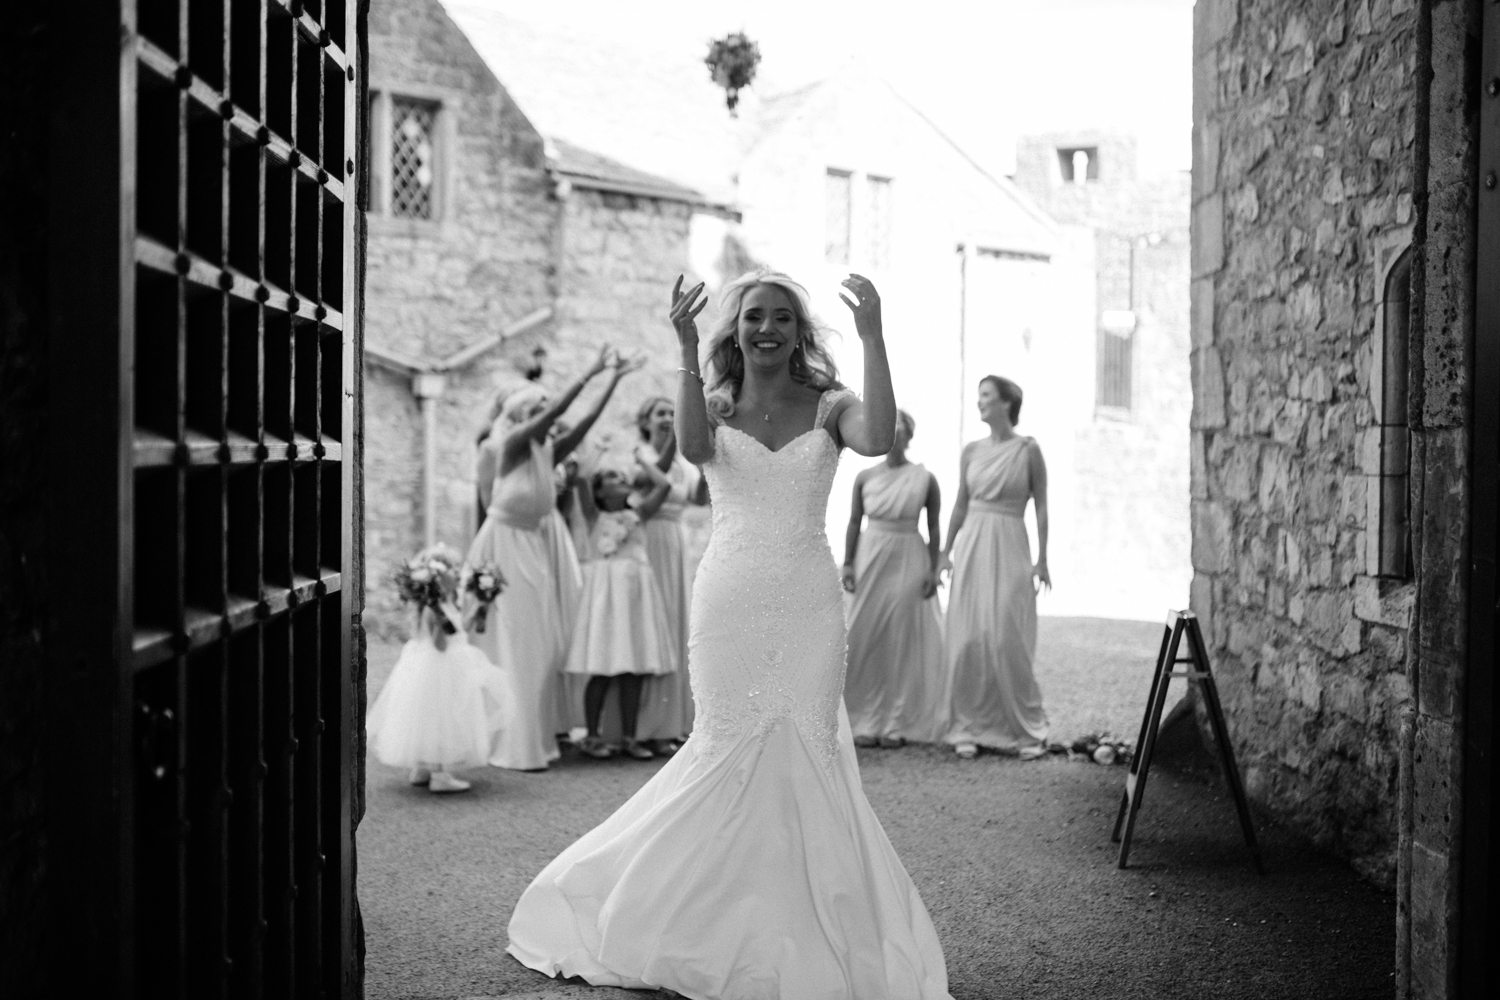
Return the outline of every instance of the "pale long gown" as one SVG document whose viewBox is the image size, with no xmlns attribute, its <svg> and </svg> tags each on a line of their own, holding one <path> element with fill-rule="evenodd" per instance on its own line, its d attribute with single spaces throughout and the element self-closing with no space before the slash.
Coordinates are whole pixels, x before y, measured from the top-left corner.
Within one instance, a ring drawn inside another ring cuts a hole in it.
<svg viewBox="0 0 1500 1000">
<path fill-rule="evenodd" d="M 1033 582 L 1031 553 L 1023 516 L 1030 493 L 1028 446 L 1031 439 L 1017 436 L 1000 443 L 987 438 L 971 446 L 966 478 L 970 500 L 966 519 L 955 540 L 951 588 L 946 623 L 945 662 L 947 677 L 947 743 L 969 742 L 997 749 L 1019 749 L 1044 742 L 1049 726 L 1033 668 L 1037 631 L 1036 598 Z"/>
<path fill-rule="evenodd" d="M 559 755 L 555 735 L 567 730 L 561 671 L 566 651 L 565 615 L 555 569 L 556 534 L 550 528 L 555 496 L 551 443 L 532 443 L 530 456 L 510 472 L 498 476 L 484 524 L 471 545 L 466 562 L 470 565 L 491 564 L 499 567 L 508 584 L 491 609 L 487 628 L 473 639 L 497 666 L 508 673 L 514 698 L 506 708 L 503 730 L 490 764 L 524 771 L 544 768 Z"/>
<path fill-rule="evenodd" d="M 928 912 L 864 796 L 847 721 L 841 726 L 845 647 L 841 589 L 823 523 L 840 452 L 822 425 L 839 394 L 824 393 L 814 428 L 774 453 L 740 430 L 718 426 L 713 457 L 703 466 L 715 498 L 713 536 L 694 583 L 689 661 L 698 711 L 694 733 L 681 750 L 618 811 L 555 858 L 522 894 L 509 923 L 509 952 L 527 966 L 553 976 L 580 976 L 595 985 L 669 989 L 696 1000 L 949 1000 L 944 957 Z"/>
<path fill-rule="evenodd" d="M 868 520 L 857 547 L 855 567 L 856 587 L 849 611 L 848 669 L 844 697 L 854 735 L 934 741 L 943 737 L 943 629 L 936 598 L 923 598 L 921 585 L 932 567 L 928 546 L 918 531 L 918 520 L 927 498 L 931 474 L 922 465 L 908 463 L 896 469 L 884 464 L 870 470 L 861 486 L 861 497 Z"/>
<path fill-rule="evenodd" d="M 649 559 L 668 612 L 669 626 L 677 644 L 677 663 L 686 663 L 689 635 L 689 615 L 691 592 L 681 519 L 698 487 L 700 472 L 678 454 L 666 474 L 671 484 L 669 493 L 656 513 L 645 521 L 646 546 Z M 644 682 L 637 735 L 642 739 L 684 740 L 692 731 L 694 709 L 692 692 L 687 669 L 680 669 Z M 660 457 L 648 443 L 638 449 L 641 459 L 653 463 Z"/>
</svg>

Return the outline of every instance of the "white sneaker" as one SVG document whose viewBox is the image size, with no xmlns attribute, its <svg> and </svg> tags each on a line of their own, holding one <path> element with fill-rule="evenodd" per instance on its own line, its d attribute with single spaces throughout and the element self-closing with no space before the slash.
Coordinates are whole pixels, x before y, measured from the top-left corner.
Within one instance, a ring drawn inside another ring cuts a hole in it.
<svg viewBox="0 0 1500 1000">
<path fill-rule="evenodd" d="M 432 774 L 428 786 L 430 792 L 439 793 L 460 792 L 469 790 L 472 786 L 469 782 L 459 779 L 444 771 L 439 771 Z"/>
<path fill-rule="evenodd" d="M 429 769 L 421 767 L 417 767 L 412 769 L 409 775 L 409 783 L 415 786 L 427 785 L 432 778 L 432 774 Z"/>
</svg>

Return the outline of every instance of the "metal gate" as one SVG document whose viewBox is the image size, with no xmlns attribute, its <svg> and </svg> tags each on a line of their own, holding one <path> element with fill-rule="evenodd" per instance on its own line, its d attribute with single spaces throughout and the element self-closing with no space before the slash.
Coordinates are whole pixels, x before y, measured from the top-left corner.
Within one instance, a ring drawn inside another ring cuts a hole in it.
<svg viewBox="0 0 1500 1000">
<path fill-rule="evenodd" d="M 354 477 L 354 383 L 356 87 L 354 3 L 331 0 L 125 0 L 123 14 L 121 179 L 126 261 L 122 273 L 121 439 L 130 473 L 119 504 L 130 649 L 126 657 L 131 771 L 121 778 L 128 804 L 120 820 L 130 846 L 122 862 L 126 995 L 199 997 L 336 997 L 347 990 L 353 953 L 352 752 L 351 638 Z"/>
</svg>

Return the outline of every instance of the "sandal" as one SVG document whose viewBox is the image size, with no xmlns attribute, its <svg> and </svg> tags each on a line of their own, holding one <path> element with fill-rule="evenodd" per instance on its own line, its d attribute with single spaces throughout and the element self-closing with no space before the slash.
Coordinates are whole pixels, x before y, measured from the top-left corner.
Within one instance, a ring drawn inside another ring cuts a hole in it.
<svg viewBox="0 0 1500 1000">
<path fill-rule="evenodd" d="M 462 779 L 457 778 L 444 771 L 439 771 L 432 774 L 429 784 L 429 791 L 436 793 L 448 793 L 468 791 L 471 787 L 471 783 Z"/>
<path fill-rule="evenodd" d="M 600 737 L 591 735 L 585 738 L 577 744 L 579 750 L 586 755 L 595 759 L 610 759 L 613 755 L 613 751 Z"/>
<path fill-rule="evenodd" d="M 978 748 L 976 744 L 972 742 L 962 742 L 955 745 L 955 752 L 960 758 L 968 760 L 975 759 L 978 755 Z"/>
</svg>

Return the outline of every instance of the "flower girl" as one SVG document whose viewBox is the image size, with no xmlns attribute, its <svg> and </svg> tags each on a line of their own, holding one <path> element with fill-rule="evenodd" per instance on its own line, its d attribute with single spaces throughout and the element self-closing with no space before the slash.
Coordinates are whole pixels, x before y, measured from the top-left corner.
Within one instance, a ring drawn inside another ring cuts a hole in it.
<svg viewBox="0 0 1500 1000">
<path fill-rule="evenodd" d="M 600 735 L 600 720 L 610 685 L 618 683 L 624 752 L 635 759 L 650 759 L 654 754 L 635 738 L 642 684 L 646 676 L 670 673 L 678 669 L 678 653 L 671 633 L 666 608 L 647 557 L 642 521 L 656 511 L 668 494 L 671 483 L 658 469 L 641 464 L 634 471 L 606 465 L 593 475 L 590 488 L 577 491 L 581 510 L 589 527 L 588 550 L 583 556 L 584 587 L 566 668 L 567 673 L 590 676 L 583 696 L 588 735 L 579 746 L 589 757 L 608 758 L 613 752 Z"/>
<path fill-rule="evenodd" d="M 456 606 L 461 556 L 443 544 L 427 548 L 397 569 L 396 582 L 403 601 L 415 606 L 415 629 L 366 718 L 370 750 L 381 763 L 410 769 L 410 779 L 413 785 L 426 785 L 434 794 L 469 790 L 471 784 L 452 775 L 452 769 L 487 764 L 500 726 L 500 708 L 510 696 L 505 676 L 480 650 L 469 644 Z M 469 574 L 463 584 L 474 601 L 467 623 L 476 631 L 485 631 L 488 608 L 505 583 L 494 567 L 482 567 Z"/>
</svg>

